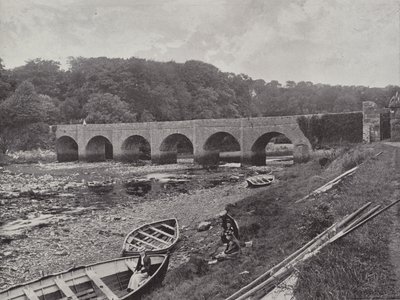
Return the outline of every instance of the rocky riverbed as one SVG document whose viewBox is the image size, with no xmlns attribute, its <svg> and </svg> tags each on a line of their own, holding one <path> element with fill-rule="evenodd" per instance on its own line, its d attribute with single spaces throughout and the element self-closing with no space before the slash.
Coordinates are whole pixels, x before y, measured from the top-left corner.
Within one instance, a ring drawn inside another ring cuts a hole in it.
<svg viewBox="0 0 400 300">
<path fill-rule="evenodd" d="M 87 264 L 120 256 L 123 239 L 129 231 L 145 223 L 166 218 L 177 217 L 181 228 L 181 238 L 171 259 L 171 269 L 185 261 L 201 247 L 212 248 L 210 241 L 219 239 L 219 229 L 216 225 L 216 215 L 229 203 L 233 203 L 247 196 L 257 193 L 259 189 L 246 188 L 245 177 L 253 174 L 270 172 L 271 168 L 267 167 L 251 168 L 238 168 L 231 165 L 221 166 L 217 170 L 207 171 L 189 164 L 180 164 L 160 166 L 137 166 L 112 162 L 99 163 L 56 163 L 6 166 L 0 169 L 0 290 L 48 274 L 59 272 L 74 266 Z M 138 178 L 145 178 L 152 184 L 138 193 L 127 189 L 130 181 Z M 88 189 L 87 182 L 107 180 L 115 183 L 111 190 Z M 213 226 L 208 232 L 197 232 L 197 225 L 204 220 L 211 220 Z M 274 171 L 279 173 L 280 167 L 274 167 Z"/>
</svg>

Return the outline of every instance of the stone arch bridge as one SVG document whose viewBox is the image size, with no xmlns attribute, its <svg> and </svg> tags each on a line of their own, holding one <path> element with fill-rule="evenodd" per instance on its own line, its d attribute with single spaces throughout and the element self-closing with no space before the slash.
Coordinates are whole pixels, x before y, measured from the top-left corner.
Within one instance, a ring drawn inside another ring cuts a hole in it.
<svg viewBox="0 0 400 300">
<path fill-rule="evenodd" d="M 237 119 L 210 119 L 164 122 L 70 125 L 61 125 L 53 126 L 57 141 L 57 155 L 58 161 L 71 161 L 75 160 L 92 161 L 101 161 L 107 159 L 134 161 L 142 156 L 147 151 L 153 163 L 163 164 L 176 162 L 178 149 L 183 144 L 192 151 L 195 162 L 203 164 L 211 164 L 218 163 L 220 153 L 232 150 L 243 165 L 265 165 L 266 154 L 265 147 L 272 138 L 281 134 L 285 135 L 294 145 L 293 154 L 295 162 L 300 162 L 308 159 L 311 148 L 310 142 L 301 131 L 297 122 L 298 116 L 281 116 L 277 117 L 243 118 Z"/>
</svg>

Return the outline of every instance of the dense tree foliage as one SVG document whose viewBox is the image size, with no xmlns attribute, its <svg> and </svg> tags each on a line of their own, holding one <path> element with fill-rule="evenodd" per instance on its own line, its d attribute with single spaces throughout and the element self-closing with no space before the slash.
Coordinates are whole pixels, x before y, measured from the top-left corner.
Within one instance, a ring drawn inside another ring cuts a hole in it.
<svg viewBox="0 0 400 300">
<path fill-rule="evenodd" d="M 70 57 L 68 70 L 61 69 L 58 61 L 36 59 L 28 61 L 23 66 L 9 70 L 4 69 L 0 58 L 0 118 L 1 133 L 8 126 L 17 126 L 40 122 L 44 122 L 48 124 L 77 123 L 85 119 L 87 123 L 141 122 L 198 119 L 207 118 L 230 118 L 260 116 L 295 115 L 332 112 L 361 111 L 363 101 L 374 101 L 381 107 L 387 106 L 389 99 L 395 92 L 400 90 L 399 86 L 388 86 L 384 88 L 373 88 L 361 86 L 343 86 L 289 81 L 283 84 L 275 80 L 267 82 L 261 79 L 255 80 L 244 74 L 224 73 L 214 66 L 200 61 L 188 61 L 184 63 L 166 62 L 158 62 L 135 58 L 124 59 L 100 57 L 96 58 Z"/>
<path fill-rule="evenodd" d="M 9 76 L 10 72 L 4 69 L 4 67 L 2 63 L 2 59 L 0 57 L 0 103 L 9 96 L 12 91 L 13 87 L 12 87 L 10 78 Z"/>
<path fill-rule="evenodd" d="M 41 121 L 45 119 L 45 113 L 42 108 L 42 103 L 41 99 L 35 90 L 34 86 L 29 82 L 25 81 L 19 86 L 13 94 L 0 104 L 1 123 L 5 126 L 18 126 Z"/>
<path fill-rule="evenodd" d="M 108 93 L 104 94 L 97 94 L 91 94 L 88 101 L 83 108 L 86 115 L 86 122 L 91 123 L 97 124 L 101 124 L 127 122 L 132 122 L 136 121 L 136 116 L 129 112 L 128 105 L 126 102 L 121 101 L 119 97 Z"/>
<path fill-rule="evenodd" d="M 347 142 L 354 143 L 358 143 L 362 141 L 363 120 L 363 114 L 360 112 L 352 112 L 354 113 L 340 114 L 331 114 L 307 116 L 299 116 L 297 120 L 300 128 L 308 139 L 314 149 L 337 143 Z"/>
<path fill-rule="evenodd" d="M 13 94 L 0 104 L 0 150 L 3 154 L 10 148 L 26 150 L 43 146 L 47 146 L 48 139 L 46 137 L 49 130 L 48 125 L 43 122 L 54 121 L 58 113 L 57 109 L 50 97 L 37 94 L 32 83 L 24 80 L 17 88 Z"/>
</svg>

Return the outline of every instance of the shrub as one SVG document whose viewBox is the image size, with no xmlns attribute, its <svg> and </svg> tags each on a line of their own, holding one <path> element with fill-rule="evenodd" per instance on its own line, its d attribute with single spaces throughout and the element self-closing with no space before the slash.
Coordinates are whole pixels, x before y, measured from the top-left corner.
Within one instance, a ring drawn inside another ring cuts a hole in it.
<svg viewBox="0 0 400 300">
<path fill-rule="evenodd" d="M 51 133 L 47 124 L 43 123 L 34 123 L 26 125 L 11 127 L 6 127 L 1 130 L 0 135 L 0 140 L 3 153 L 8 150 L 9 151 L 24 151 L 41 148 L 42 149 L 52 149 L 55 143 L 54 141 L 55 135 Z"/>
<path fill-rule="evenodd" d="M 25 151 L 7 152 L 8 161 L 12 163 L 29 163 L 48 162 L 52 162 L 56 160 L 56 156 L 55 152 L 49 150 L 35 149 L 37 150 Z"/>
<path fill-rule="evenodd" d="M 321 202 L 310 207 L 305 210 L 301 215 L 301 219 L 298 228 L 304 236 L 311 238 L 315 237 L 317 235 L 333 224 L 334 216 L 329 205 Z"/>
<path fill-rule="evenodd" d="M 342 166 L 342 170 L 345 171 L 351 169 L 360 164 L 372 155 L 371 151 L 363 151 L 359 149 L 354 150 L 346 153 L 343 157 Z"/>
</svg>

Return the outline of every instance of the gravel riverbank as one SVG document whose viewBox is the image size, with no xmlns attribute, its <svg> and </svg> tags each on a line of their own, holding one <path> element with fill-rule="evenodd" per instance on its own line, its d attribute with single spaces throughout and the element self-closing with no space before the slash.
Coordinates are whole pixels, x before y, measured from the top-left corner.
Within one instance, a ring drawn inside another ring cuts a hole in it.
<svg viewBox="0 0 400 300">
<path fill-rule="evenodd" d="M 145 166 L 138 167 L 123 164 L 109 162 L 105 163 L 85 164 L 70 163 L 66 164 L 12 165 L 0 170 L 0 182 L 2 190 L 9 189 L 16 194 L 22 189 L 26 192 L 17 197 L 2 197 L 0 208 L 0 214 L 3 225 L 0 229 L 0 289 L 73 267 L 120 256 L 123 239 L 129 231 L 145 223 L 165 218 L 176 217 L 181 228 L 182 239 L 171 258 L 171 268 L 187 260 L 193 249 L 194 240 L 199 238 L 196 226 L 202 221 L 214 218 L 226 205 L 258 192 L 259 189 L 247 189 L 244 177 L 259 172 L 268 172 L 269 168 L 237 168 L 221 167 L 217 170 L 211 171 L 202 170 L 191 165 Z M 178 189 L 166 187 L 141 197 L 124 193 L 123 182 L 128 178 L 156 172 L 167 172 L 179 176 L 184 176 L 191 179 Z M 85 181 L 113 179 L 116 183 L 114 190 L 105 194 L 97 194 L 88 190 Z M 34 181 L 37 191 L 44 186 L 48 194 L 30 193 L 30 186 Z"/>
</svg>

